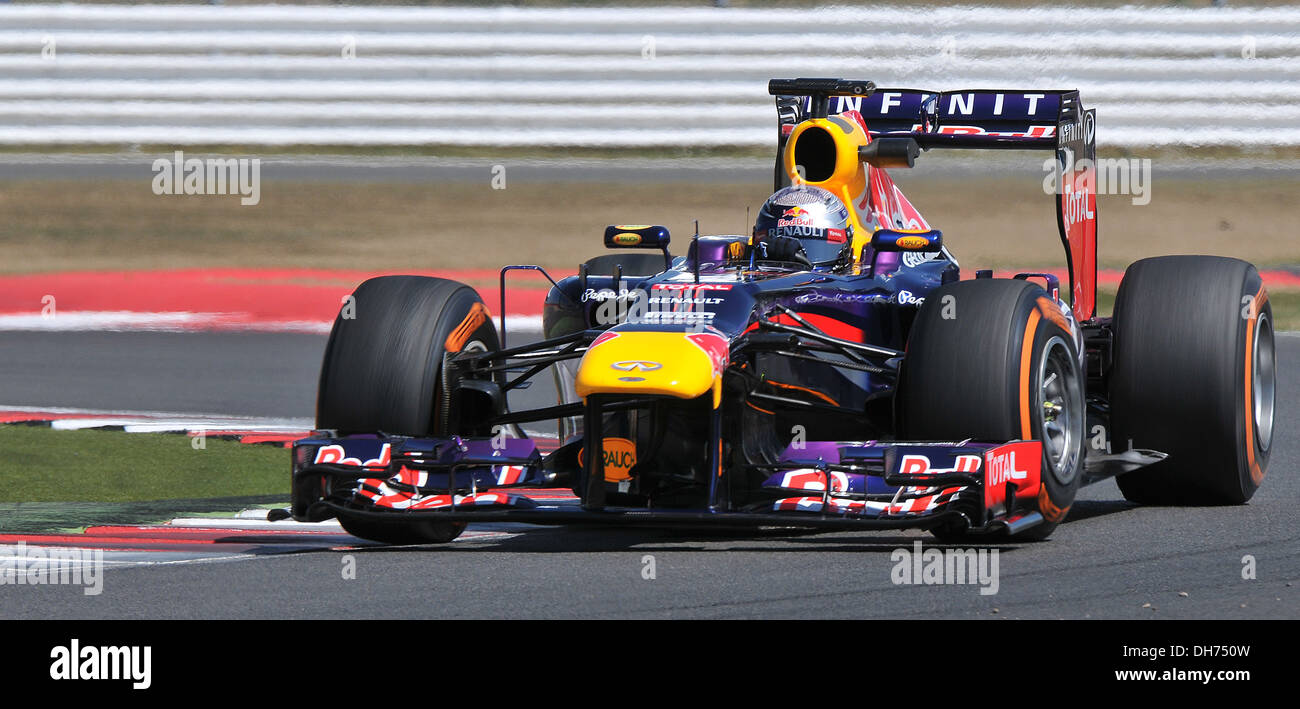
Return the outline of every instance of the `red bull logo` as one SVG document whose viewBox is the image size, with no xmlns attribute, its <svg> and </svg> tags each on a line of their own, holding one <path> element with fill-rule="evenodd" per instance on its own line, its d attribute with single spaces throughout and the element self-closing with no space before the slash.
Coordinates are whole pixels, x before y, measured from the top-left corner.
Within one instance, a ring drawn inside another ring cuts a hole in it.
<svg viewBox="0 0 1300 709">
<path fill-rule="evenodd" d="M 972 473 L 979 470 L 981 463 L 980 457 L 975 455 L 960 455 L 956 457 L 953 467 L 940 469 L 934 467 L 930 459 L 924 455 L 916 454 L 912 455 L 904 455 L 899 466 L 899 473 L 906 476 L 921 475 L 933 475 L 951 473 Z"/>
<path fill-rule="evenodd" d="M 355 457 L 348 457 L 345 448 L 340 445 L 332 445 L 324 446 L 318 449 L 314 464 L 332 464 L 367 467 L 387 467 L 391 461 L 391 445 L 386 443 L 382 445 L 379 457 L 363 461 Z"/>
<path fill-rule="evenodd" d="M 786 209 L 776 223 L 778 227 L 791 226 L 812 226 L 814 222 L 812 214 L 805 208 L 795 206 Z"/>
</svg>

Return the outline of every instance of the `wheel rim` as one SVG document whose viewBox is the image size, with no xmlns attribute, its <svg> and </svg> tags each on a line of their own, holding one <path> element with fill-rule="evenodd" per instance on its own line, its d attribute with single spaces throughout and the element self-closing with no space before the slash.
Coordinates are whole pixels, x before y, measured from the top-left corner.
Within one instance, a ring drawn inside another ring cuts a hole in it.
<svg viewBox="0 0 1300 709">
<path fill-rule="evenodd" d="M 1083 398 L 1075 361 L 1065 340 L 1059 337 L 1052 337 L 1043 348 L 1039 366 L 1038 414 L 1042 441 L 1046 458 L 1058 481 L 1068 485 L 1077 474 L 1083 434 Z"/>
<path fill-rule="evenodd" d="M 1252 384 L 1254 428 L 1257 442 L 1261 451 L 1267 451 L 1271 443 L 1274 413 L 1276 379 L 1274 341 L 1272 328 L 1267 315 L 1261 313 L 1256 322 Z"/>
</svg>

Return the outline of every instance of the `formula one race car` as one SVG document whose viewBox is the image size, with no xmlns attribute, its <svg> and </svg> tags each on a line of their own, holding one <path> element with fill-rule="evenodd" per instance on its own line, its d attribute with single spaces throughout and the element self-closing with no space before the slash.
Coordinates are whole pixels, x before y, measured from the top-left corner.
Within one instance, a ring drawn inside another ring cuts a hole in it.
<svg viewBox="0 0 1300 709">
<path fill-rule="evenodd" d="M 1153 504 L 1233 504 L 1249 500 L 1267 471 L 1275 398 L 1274 344 L 1269 300 L 1255 267 L 1239 260 L 1198 256 L 1153 257 L 1131 265 L 1120 287 L 1113 318 L 1096 317 L 1095 112 L 1082 108 L 1078 91 L 926 91 L 878 88 L 866 80 L 771 80 L 780 126 L 775 192 L 762 207 L 752 234 L 695 236 L 683 256 L 671 256 L 668 229 L 652 226 L 609 226 L 603 243 L 615 252 L 583 263 L 577 275 L 554 281 L 544 305 L 542 340 L 509 348 L 480 296 L 467 285 L 432 277 L 396 276 L 366 280 L 334 324 L 320 374 L 316 434 L 294 445 L 291 515 L 306 522 L 336 517 L 355 536 L 391 543 L 445 542 L 475 521 L 839 529 L 923 528 L 944 539 L 976 535 L 1043 539 L 1066 518 L 1080 486 L 1115 475 L 1125 498 Z M 982 270 L 964 281 L 943 235 L 926 221 L 889 178 L 885 169 L 912 167 L 922 148 L 1045 150 L 1056 154 L 1058 227 L 1068 266 L 1067 303 L 1054 274 L 1026 272 L 1004 280 Z M 556 404 L 515 411 L 509 397 L 547 371 L 556 378 Z M 536 440 L 521 426 L 556 421 L 558 439 Z M 502 310 L 507 272 L 537 266 L 508 266 L 501 271 Z"/>
</svg>

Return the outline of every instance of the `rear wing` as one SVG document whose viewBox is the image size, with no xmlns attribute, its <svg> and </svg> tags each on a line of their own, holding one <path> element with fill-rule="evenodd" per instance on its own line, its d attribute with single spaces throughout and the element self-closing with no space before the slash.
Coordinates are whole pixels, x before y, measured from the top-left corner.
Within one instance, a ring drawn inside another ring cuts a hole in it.
<svg viewBox="0 0 1300 709">
<path fill-rule="evenodd" d="M 1095 110 L 1083 108 L 1078 90 L 1018 90 L 984 89 L 941 91 L 877 87 L 870 82 L 829 79 L 795 79 L 770 81 L 769 92 L 775 95 L 779 121 L 777 189 L 780 185 L 780 163 L 785 141 L 793 126 L 810 117 L 854 111 L 861 115 L 872 139 L 884 136 L 913 138 L 922 149 L 999 149 L 1055 151 L 1056 165 L 1052 181 L 1056 198 L 1058 227 L 1069 269 L 1072 311 L 1080 322 L 1095 316 L 1097 271 L 1096 246 Z"/>
</svg>

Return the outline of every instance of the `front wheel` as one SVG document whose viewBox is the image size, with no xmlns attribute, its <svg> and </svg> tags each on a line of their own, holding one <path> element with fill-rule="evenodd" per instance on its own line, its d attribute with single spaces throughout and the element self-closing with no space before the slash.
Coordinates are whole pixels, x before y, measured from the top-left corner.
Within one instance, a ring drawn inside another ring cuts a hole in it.
<svg viewBox="0 0 1300 709">
<path fill-rule="evenodd" d="M 486 308 L 473 288 L 451 280 L 413 276 L 384 276 L 362 282 L 335 320 L 322 365 L 317 406 L 317 429 L 333 429 L 341 435 L 352 433 L 380 433 L 413 436 L 451 435 L 449 413 L 450 392 L 446 362 L 449 355 L 463 351 L 499 349 L 497 333 Z M 394 544 L 438 543 L 450 541 L 462 532 L 466 525 L 439 521 L 391 521 L 340 515 L 339 522 L 353 536 Z"/>
<path fill-rule="evenodd" d="M 1062 309 L 1038 286 L 1021 280 L 979 279 L 946 284 L 926 299 L 911 329 L 897 394 L 899 437 L 908 440 L 963 440 L 969 438 L 993 441 L 1040 440 L 1043 450 L 1040 493 L 1034 505 L 1046 521 L 1015 536 L 1019 539 L 1045 539 L 1066 518 L 1081 482 L 1084 460 L 1084 383 L 1075 341 Z M 932 531 L 942 539 L 954 539 L 961 531 L 941 528 Z"/>
</svg>

